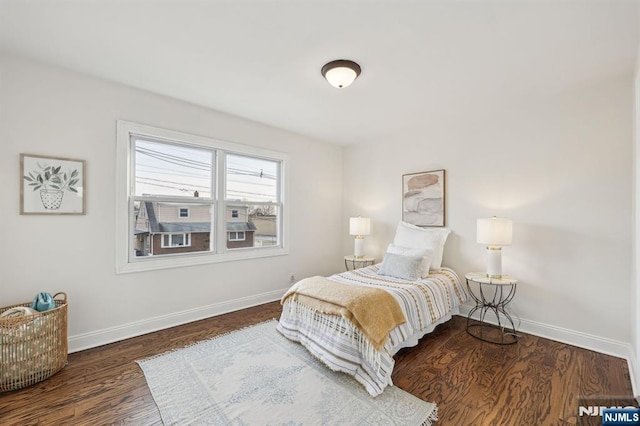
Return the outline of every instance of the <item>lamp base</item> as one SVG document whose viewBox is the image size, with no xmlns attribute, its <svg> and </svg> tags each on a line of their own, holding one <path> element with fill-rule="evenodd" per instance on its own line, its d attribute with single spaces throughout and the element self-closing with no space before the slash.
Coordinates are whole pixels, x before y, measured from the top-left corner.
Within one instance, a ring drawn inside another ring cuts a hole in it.
<svg viewBox="0 0 640 426">
<path fill-rule="evenodd" d="M 487 268 L 486 273 L 487 277 L 492 278 L 498 278 L 498 279 L 502 277 L 501 249 L 501 247 L 493 246 L 487 246 Z"/>
<path fill-rule="evenodd" d="M 356 258 L 360 258 L 364 257 L 364 238 L 361 236 L 356 236 L 354 240 L 354 257 Z"/>
</svg>

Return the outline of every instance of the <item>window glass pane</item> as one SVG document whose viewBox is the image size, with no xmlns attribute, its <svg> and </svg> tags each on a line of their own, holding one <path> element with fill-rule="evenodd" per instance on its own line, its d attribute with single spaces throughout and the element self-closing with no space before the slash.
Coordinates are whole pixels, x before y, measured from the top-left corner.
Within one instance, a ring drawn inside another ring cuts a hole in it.
<svg viewBox="0 0 640 426">
<path fill-rule="evenodd" d="M 229 241 L 241 241 L 245 240 L 245 232 L 229 232 Z"/>
<path fill-rule="evenodd" d="M 188 209 L 190 214 L 186 217 L 180 217 L 180 207 L 174 203 L 158 201 L 136 201 L 134 206 L 135 224 L 132 239 L 135 256 L 156 256 L 185 253 L 210 251 L 214 248 L 212 236 L 212 213 L 214 206 L 210 204 L 192 204 Z"/>
<path fill-rule="evenodd" d="M 279 207 L 275 205 L 248 204 L 243 206 L 239 206 L 227 207 L 227 220 L 226 224 L 227 234 L 227 249 L 233 249 L 263 247 L 274 246 L 278 245 L 279 219 Z M 238 218 L 233 217 L 232 210 L 238 210 Z"/>
<path fill-rule="evenodd" d="M 226 200 L 233 200 L 267 202 L 274 202 L 278 201 L 279 162 L 270 160 L 261 159 L 235 154 L 226 154 Z"/>
<path fill-rule="evenodd" d="M 213 159 L 213 151 L 138 139 L 134 139 L 135 149 L 135 195 L 178 196 L 211 198 L 212 194 L 211 187 L 211 178 Z"/>
</svg>

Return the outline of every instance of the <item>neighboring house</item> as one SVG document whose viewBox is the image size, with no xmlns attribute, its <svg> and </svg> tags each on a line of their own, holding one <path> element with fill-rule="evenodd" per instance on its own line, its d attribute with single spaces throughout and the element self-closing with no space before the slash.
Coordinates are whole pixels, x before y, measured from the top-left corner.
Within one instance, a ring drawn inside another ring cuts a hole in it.
<svg viewBox="0 0 640 426">
<path fill-rule="evenodd" d="M 273 214 L 265 214 L 257 213 L 250 217 L 252 224 L 254 224 L 256 229 L 255 234 L 255 246 L 260 247 L 277 245 L 277 223 L 278 225 L 277 215 Z"/>
<path fill-rule="evenodd" d="M 135 233 L 135 250 L 137 256 L 160 255 L 204 251 L 211 251 L 211 218 L 209 206 L 185 206 L 173 203 L 142 202 L 136 216 Z M 235 206 L 227 209 L 227 230 L 226 237 L 228 248 L 254 247 L 254 234 L 256 227 L 250 220 L 247 213 L 248 207 L 244 206 Z"/>
<path fill-rule="evenodd" d="M 234 249 L 232 248 L 254 247 L 254 234 L 257 227 L 252 223 L 248 213 L 248 206 L 233 206 L 227 208 L 226 215 L 227 243 L 227 248 Z"/>
</svg>

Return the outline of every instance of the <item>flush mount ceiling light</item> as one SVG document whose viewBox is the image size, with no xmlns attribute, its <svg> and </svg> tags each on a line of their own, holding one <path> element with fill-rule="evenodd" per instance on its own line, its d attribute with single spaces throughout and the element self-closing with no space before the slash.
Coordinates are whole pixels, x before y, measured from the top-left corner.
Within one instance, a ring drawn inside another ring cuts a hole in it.
<svg viewBox="0 0 640 426">
<path fill-rule="evenodd" d="M 331 85 L 337 88 L 344 88 L 350 85 L 361 73 L 361 67 L 355 62 L 348 60 L 341 60 L 332 61 L 324 65 L 321 70 L 322 74 Z"/>
</svg>

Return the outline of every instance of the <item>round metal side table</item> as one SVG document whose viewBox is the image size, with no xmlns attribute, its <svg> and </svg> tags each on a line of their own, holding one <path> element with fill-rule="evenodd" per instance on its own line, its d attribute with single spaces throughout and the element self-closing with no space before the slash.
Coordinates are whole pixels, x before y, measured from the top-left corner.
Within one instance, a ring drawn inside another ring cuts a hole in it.
<svg viewBox="0 0 640 426">
<path fill-rule="evenodd" d="M 353 255 L 348 255 L 344 257 L 345 268 L 347 271 L 355 269 L 361 268 L 375 264 L 375 258 L 368 256 L 357 257 Z"/>
<path fill-rule="evenodd" d="M 504 345 L 517 343 L 518 338 L 512 317 L 507 311 L 506 307 L 515 295 L 517 282 L 515 278 L 504 274 L 499 278 L 488 277 L 485 273 L 467 273 L 465 277 L 469 293 L 476 303 L 475 307 L 469 312 L 466 329 L 467 333 L 474 337 L 487 342 Z M 497 326 L 486 322 L 487 312 L 495 315 Z M 479 312 L 479 322 L 471 322 L 473 314 Z M 478 287 L 478 295 L 472 289 L 470 283 L 476 283 Z"/>
</svg>

